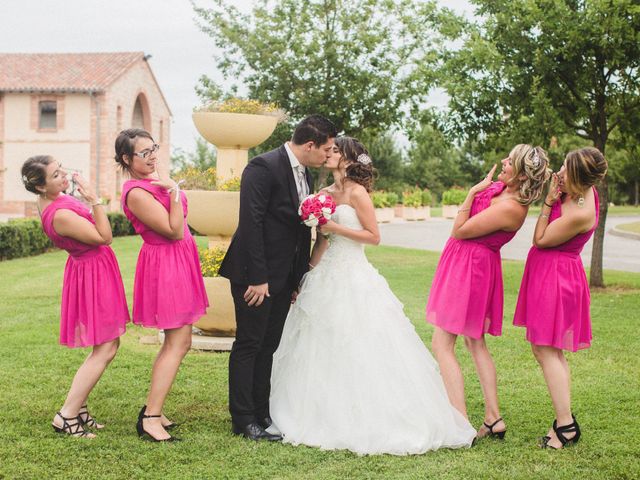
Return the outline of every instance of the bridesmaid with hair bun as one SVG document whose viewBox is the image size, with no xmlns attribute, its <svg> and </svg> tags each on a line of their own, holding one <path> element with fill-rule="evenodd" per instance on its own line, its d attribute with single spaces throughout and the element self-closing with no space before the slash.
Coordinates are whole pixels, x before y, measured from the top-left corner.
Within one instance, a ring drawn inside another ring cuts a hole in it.
<svg viewBox="0 0 640 480">
<path fill-rule="evenodd" d="M 124 212 L 144 241 L 139 254 L 135 272 L 133 302 L 133 322 L 144 327 L 164 330 L 165 339 L 153 365 L 151 384 L 146 403 L 140 411 L 136 427 L 140 438 L 153 442 L 177 440 L 166 431 L 174 426 L 162 413 L 164 403 L 176 376 L 182 360 L 191 347 L 192 324 L 205 314 L 208 303 L 201 271 L 197 247 L 185 220 L 187 213 L 187 199 L 177 184 L 166 176 L 158 173 L 157 151 L 159 147 L 147 131 L 139 129 L 129 129 L 121 132 L 115 141 L 116 161 L 131 177 L 123 186 L 121 199 Z"/>
<path fill-rule="evenodd" d="M 115 255 L 109 246 L 112 240 L 112 233 L 108 219 L 97 197 L 91 190 L 85 180 L 74 173 L 73 180 L 78 186 L 78 192 L 90 206 L 71 196 L 64 193 L 70 184 L 67 174 L 59 163 L 50 156 L 42 155 L 29 158 L 22 166 L 22 181 L 27 190 L 40 196 L 37 201 L 43 229 L 55 246 L 69 253 L 64 272 L 60 324 L 60 344 L 72 348 L 93 346 L 92 351 L 76 373 L 64 404 L 56 414 L 51 424 L 56 432 L 78 437 L 92 438 L 96 436 L 85 427 L 100 429 L 104 427 L 91 416 L 87 407 L 87 398 L 116 354 L 119 344 L 119 338 L 125 331 L 129 316 L 121 275 Z"/>
<path fill-rule="evenodd" d="M 540 447 L 558 449 L 578 442 L 581 435 L 580 427 L 571 412 L 570 399 L 570 369 L 562 350 L 575 351 L 589 347 L 591 343 L 590 292 L 580 254 L 584 246 L 593 235 L 599 220 L 599 199 L 595 185 L 603 179 L 607 170 L 607 162 L 601 151 L 590 147 L 569 152 L 559 173 L 554 175 L 534 232 L 533 246 L 529 251 L 514 317 L 514 325 L 526 327 L 526 338 L 531 344 L 534 356 L 540 365 L 550 394 L 556 417 L 548 434 L 541 438 Z"/>
</svg>

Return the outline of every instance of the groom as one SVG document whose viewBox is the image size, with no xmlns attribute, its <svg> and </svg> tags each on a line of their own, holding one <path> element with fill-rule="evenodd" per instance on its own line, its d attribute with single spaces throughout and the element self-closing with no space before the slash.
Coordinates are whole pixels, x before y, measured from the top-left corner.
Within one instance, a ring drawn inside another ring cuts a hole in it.
<svg viewBox="0 0 640 480">
<path fill-rule="evenodd" d="M 269 412 L 270 381 L 273 355 L 279 344 L 287 314 L 301 278 L 308 269 L 310 250 L 310 229 L 302 224 L 297 212 L 300 201 L 312 191 L 312 180 L 308 167 L 319 167 L 330 157 L 337 132 L 335 126 L 321 115 L 310 115 L 297 125 L 290 141 L 276 149 L 253 158 L 245 168 L 241 180 L 239 224 L 220 269 L 220 275 L 229 279 L 235 306 L 237 330 L 229 361 L 229 405 L 234 433 L 255 440 L 281 440 L 280 436 L 265 431 L 272 424 Z"/>
</svg>

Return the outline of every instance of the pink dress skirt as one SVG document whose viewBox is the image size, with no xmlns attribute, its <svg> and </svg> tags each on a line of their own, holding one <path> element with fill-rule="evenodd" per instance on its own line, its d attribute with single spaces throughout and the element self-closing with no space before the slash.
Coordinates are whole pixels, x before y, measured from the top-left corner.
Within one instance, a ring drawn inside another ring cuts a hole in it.
<svg viewBox="0 0 640 480">
<path fill-rule="evenodd" d="M 74 239 L 60 235 L 54 230 L 53 223 L 56 212 L 61 209 L 69 210 L 95 224 L 89 209 L 85 204 L 70 196 L 62 194 L 44 209 L 41 220 L 44 232 L 58 248 L 66 250 L 69 254 L 64 273 L 60 325 L 60 344 L 73 348 L 98 345 L 116 339 L 126 332 L 126 324 L 130 319 L 121 275 L 115 255 L 109 246 L 96 246 L 85 244 Z"/>
<path fill-rule="evenodd" d="M 152 185 L 150 179 L 128 180 L 123 186 L 122 203 L 124 212 L 144 241 L 139 254 L 135 272 L 133 302 L 133 322 L 145 327 L 161 329 L 173 329 L 192 324 L 205 314 L 209 304 L 203 281 L 197 247 L 186 222 L 187 208 L 186 196 L 181 191 L 181 198 L 185 219 L 183 240 L 171 240 L 153 231 L 138 219 L 126 206 L 127 194 L 134 188 L 141 188 L 149 192 L 168 212 L 172 199 L 164 188 Z"/>
<path fill-rule="evenodd" d="M 595 231 L 599 218 L 599 201 L 597 192 L 594 187 L 596 218 L 595 225 L 590 231 L 577 235 L 561 245 L 555 247 L 543 249 L 533 246 L 528 254 L 514 317 L 514 325 L 526 327 L 526 339 L 532 344 L 573 351 L 590 347 L 591 341 L 590 292 L 580 253 Z M 562 198 L 553 205 L 549 219 L 550 224 L 562 215 Z"/>
<path fill-rule="evenodd" d="M 503 312 L 503 285 L 501 265 L 500 248 L 514 237 L 516 232 L 497 231 L 482 237 L 461 240 L 451 237 L 448 241 L 439 261 L 430 291 L 426 309 L 426 321 L 450 333 L 478 339 L 487 333 L 494 336 L 500 336 L 502 332 Z M 506 186 L 501 182 L 494 182 L 490 187 L 475 196 L 470 213 L 471 217 L 490 206 L 492 198 L 502 192 Z"/>
</svg>

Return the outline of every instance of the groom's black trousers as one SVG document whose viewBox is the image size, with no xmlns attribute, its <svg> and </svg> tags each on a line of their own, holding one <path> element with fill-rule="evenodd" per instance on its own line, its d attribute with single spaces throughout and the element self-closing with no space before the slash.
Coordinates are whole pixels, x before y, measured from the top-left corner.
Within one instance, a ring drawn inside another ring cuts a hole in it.
<svg viewBox="0 0 640 480">
<path fill-rule="evenodd" d="M 291 293 L 288 288 L 270 297 L 266 297 L 259 307 L 249 307 L 243 297 L 248 286 L 231 283 L 231 289 L 235 307 L 237 330 L 229 360 L 229 408 L 233 423 L 241 427 L 269 415 L 270 380 L 274 353 L 278 347 L 287 315 L 291 304 Z"/>
</svg>

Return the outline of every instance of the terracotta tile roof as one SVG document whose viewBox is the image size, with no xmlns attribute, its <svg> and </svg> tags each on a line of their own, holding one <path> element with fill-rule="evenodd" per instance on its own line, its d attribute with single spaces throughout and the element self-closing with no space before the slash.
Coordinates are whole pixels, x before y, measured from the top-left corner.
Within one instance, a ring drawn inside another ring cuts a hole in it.
<svg viewBox="0 0 640 480">
<path fill-rule="evenodd" d="M 103 91 L 135 62 L 144 58 L 144 52 L 117 52 L 113 53 L 49 53 L 27 54 L 10 54 L 0 53 L 0 91 L 26 92 L 35 91 L 58 92 L 98 92 Z"/>
</svg>

